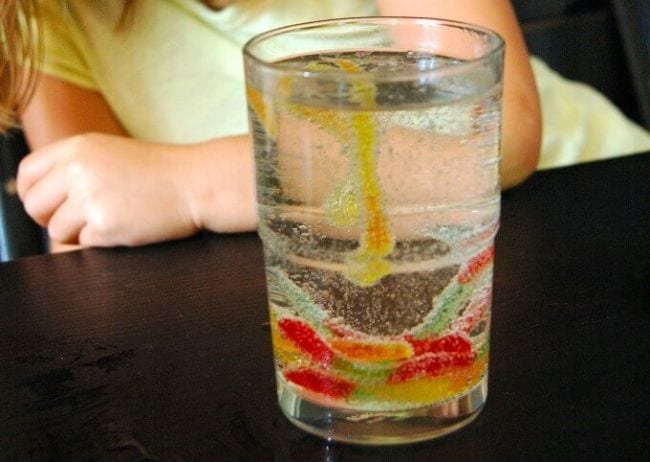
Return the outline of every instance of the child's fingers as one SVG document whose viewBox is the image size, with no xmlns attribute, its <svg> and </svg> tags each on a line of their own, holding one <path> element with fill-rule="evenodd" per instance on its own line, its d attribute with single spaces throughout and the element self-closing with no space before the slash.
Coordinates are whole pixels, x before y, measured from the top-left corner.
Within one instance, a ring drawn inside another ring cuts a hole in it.
<svg viewBox="0 0 650 462">
<path fill-rule="evenodd" d="M 47 226 L 52 216 L 60 205 L 66 200 L 68 193 L 68 186 L 66 183 L 62 169 L 54 168 L 44 176 L 36 178 L 29 188 L 23 191 L 22 199 L 27 212 L 40 226 Z"/>
<path fill-rule="evenodd" d="M 58 161 L 62 154 L 62 147 L 61 143 L 55 143 L 32 152 L 24 158 L 22 160 L 19 165 L 17 177 L 17 190 L 20 198 L 24 200 L 27 193 L 33 186 L 37 182 L 51 170 Z"/>
<path fill-rule="evenodd" d="M 57 242 L 67 244 L 75 244 L 79 243 L 79 235 L 82 229 L 86 224 L 86 218 L 80 206 L 72 200 L 68 199 L 61 204 L 52 215 L 48 225 L 48 231 L 51 239 Z"/>
</svg>

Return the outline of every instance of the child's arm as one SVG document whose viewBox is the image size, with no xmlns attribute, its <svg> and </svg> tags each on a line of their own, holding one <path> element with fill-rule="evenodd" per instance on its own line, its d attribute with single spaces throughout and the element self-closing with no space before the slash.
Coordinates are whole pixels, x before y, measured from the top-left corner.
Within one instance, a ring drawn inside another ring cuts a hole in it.
<svg viewBox="0 0 650 462">
<path fill-rule="evenodd" d="M 503 37 L 506 43 L 504 83 L 501 179 L 502 187 L 507 188 L 518 184 L 531 174 L 536 168 L 539 156 L 541 139 L 541 117 L 538 97 L 534 79 L 527 51 L 519 25 L 509 0 L 378 0 L 380 11 L 382 15 L 424 16 L 462 21 L 486 27 L 495 31 Z"/>
<path fill-rule="evenodd" d="M 32 100 L 22 116 L 23 128 L 34 151 L 21 162 L 18 178 L 19 193 L 29 214 L 40 224 L 47 227 L 56 250 L 56 242 L 96 246 L 137 245 L 188 236 L 202 229 L 224 232 L 252 230 L 255 226 L 253 172 L 249 136 L 224 138 L 193 145 L 172 145 L 143 142 L 127 137 L 101 95 L 51 77 L 42 76 Z"/>
</svg>

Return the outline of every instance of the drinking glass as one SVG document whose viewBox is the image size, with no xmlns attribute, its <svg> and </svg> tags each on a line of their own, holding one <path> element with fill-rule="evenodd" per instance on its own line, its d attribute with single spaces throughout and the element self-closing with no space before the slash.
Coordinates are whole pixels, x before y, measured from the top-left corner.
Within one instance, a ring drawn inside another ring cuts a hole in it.
<svg viewBox="0 0 650 462">
<path fill-rule="evenodd" d="M 249 40 L 244 49 L 247 96 L 256 167 L 258 230 L 264 248 L 270 318 L 279 404 L 284 414 L 298 427 L 331 440 L 365 444 L 393 444 L 420 441 L 443 435 L 470 423 L 486 403 L 494 243 L 498 225 L 500 201 L 499 174 L 503 54 L 504 42 L 494 32 L 468 24 L 427 18 L 371 17 L 330 20 L 296 25 L 270 31 Z"/>
</svg>

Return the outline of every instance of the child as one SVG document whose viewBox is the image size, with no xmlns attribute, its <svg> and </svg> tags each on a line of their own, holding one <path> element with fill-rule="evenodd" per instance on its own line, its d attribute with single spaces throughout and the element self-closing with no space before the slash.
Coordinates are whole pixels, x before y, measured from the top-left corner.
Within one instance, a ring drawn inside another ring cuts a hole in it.
<svg viewBox="0 0 650 462">
<path fill-rule="evenodd" d="M 192 235 L 202 229 L 218 232 L 252 231 L 256 226 L 251 142 L 248 135 L 240 48 L 249 37 L 273 27 L 323 18 L 379 14 L 429 16 L 470 22 L 496 30 L 506 40 L 502 185 L 507 188 L 522 181 L 533 172 L 538 162 L 541 124 L 537 92 L 524 42 L 511 6 L 508 0 L 430 0 L 425 2 L 350 0 L 285 0 L 281 2 L 266 0 L 219 1 L 177 0 L 100 1 L 72 0 L 0 1 L 7 42 L 19 38 L 16 20 L 20 8 L 40 35 L 18 39 L 26 48 L 2 48 L 10 66 L 2 69 L 3 108 L 16 109 L 33 152 L 21 163 L 17 187 L 29 214 L 49 231 L 55 251 L 58 243 L 92 246 L 138 245 Z M 35 66 L 39 39 L 44 44 L 42 66 Z M 35 73 L 21 74 L 20 60 Z M 38 76 L 31 95 L 29 75 Z M 32 59 L 20 58 L 22 50 Z M 22 100 L 13 97 L 22 90 Z"/>
</svg>

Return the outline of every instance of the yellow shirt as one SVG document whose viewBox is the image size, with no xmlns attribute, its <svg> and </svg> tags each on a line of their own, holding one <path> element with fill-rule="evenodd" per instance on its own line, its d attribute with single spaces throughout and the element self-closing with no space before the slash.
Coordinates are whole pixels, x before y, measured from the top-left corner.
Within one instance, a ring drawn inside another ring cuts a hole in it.
<svg viewBox="0 0 650 462">
<path fill-rule="evenodd" d="M 100 91 L 130 136 L 146 140 L 176 143 L 198 142 L 217 137 L 246 133 L 248 129 L 241 50 L 244 43 L 257 33 L 287 24 L 334 17 L 371 15 L 377 12 L 373 0 L 242 0 L 221 11 L 212 11 L 197 0 L 137 0 L 131 21 L 119 26 L 124 4 L 119 0 L 42 0 L 45 55 L 43 72 L 83 87 Z M 566 80 L 533 57 L 532 64 L 541 98 L 543 118 L 543 145 L 539 168 L 547 168 L 641 151 L 650 150 L 650 133 L 630 121 L 609 101 L 593 89 L 583 84 Z"/>
<path fill-rule="evenodd" d="M 533 57 L 531 61 L 540 97 L 543 125 L 542 152 L 538 169 L 544 169 L 650 150 L 650 133 L 630 120 L 604 96 L 591 87 L 583 83 L 565 79 L 540 60 Z"/>
<path fill-rule="evenodd" d="M 242 46 L 252 36 L 277 26 L 338 16 L 371 15 L 376 13 L 374 2 L 365 0 L 243 0 L 221 11 L 213 11 L 197 0 L 139 0 L 134 3 L 132 21 L 119 26 L 124 4 L 119 0 L 42 0 L 45 55 L 43 72 L 85 88 L 100 91 L 130 136 L 146 140 L 176 143 L 192 143 L 223 136 L 248 133 L 243 71 Z"/>
</svg>

